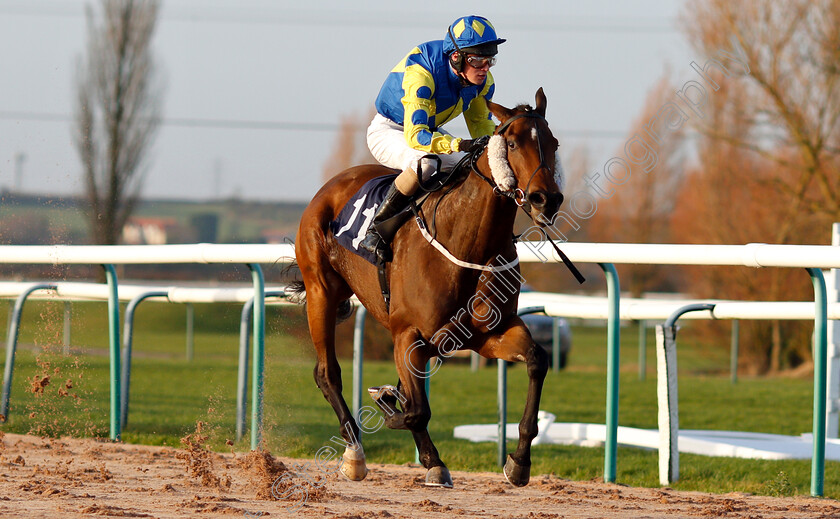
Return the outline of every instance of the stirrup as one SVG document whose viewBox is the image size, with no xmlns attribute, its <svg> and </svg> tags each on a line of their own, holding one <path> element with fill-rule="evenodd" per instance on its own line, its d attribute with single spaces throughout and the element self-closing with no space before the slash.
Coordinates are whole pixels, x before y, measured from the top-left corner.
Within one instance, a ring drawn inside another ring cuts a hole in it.
<svg viewBox="0 0 840 519">
<path fill-rule="evenodd" d="M 360 243 L 360 247 L 376 256 L 379 261 L 386 262 L 391 261 L 393 256 L 389 243 L 371 226 L 364 240 Z M 375 238 L 376 240 L 373 244 L 367 243 L 369 238 Z"/>
<path fill-rule="evenodd" d="M 365 236 L 359 245 L 362 249 L 366 250 L 371 253 L 376 254 L 381 242 L 384 240 L 382 238 L 372 225 L 368 230 Z"/>
</svg>

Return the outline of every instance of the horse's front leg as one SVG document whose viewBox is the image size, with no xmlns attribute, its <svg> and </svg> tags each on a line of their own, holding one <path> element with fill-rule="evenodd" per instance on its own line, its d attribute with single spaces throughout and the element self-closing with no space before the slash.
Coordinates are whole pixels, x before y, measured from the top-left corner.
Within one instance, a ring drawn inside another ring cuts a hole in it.
<svg viewBox="0 0 840 519">
<path fill-rule="evenodd" d="M 431 358 L 432 350 L 416 331 L 407 331 L 395 335 L 395 363 L 401 383 L 400 389 L 390 391 L 390 403 L 398 399 L 403 410 L 399 412 L 391 405 L 378 400 L 386 416 L 386 426 L 395 429 L 407 429 L 411 431 L 417 447 L 420 461 L 427 470 L 426 485 L 433 486 L 453 487 L 449 471 L 440 458 L 437 450 L 428 432 L 428 424 L 431 417 L 431 410 L 425 388 L 425 380 L 429 375 L 425 370 L 427 361 Z"/>
<path fill-rule="evenodd" d="M 538 433 L 538 414 L 543 384 L 548 368 L 548 357 L 544 350 L 535 344 L 523 322 L 517 315 L 510 320 L 507 328 L 499 334 L 490 337 L 476 351 L 484 357 L 512 361 L 526 362 L 529 381 L 526 404 L 519 428 L 519 441 L 515 452 L 509 455 L 504 467 L 504 474 L 507 480 L 515 486 L 526 486 L 530 478 L 531 454 L 531 443 Z"/>
</svg>

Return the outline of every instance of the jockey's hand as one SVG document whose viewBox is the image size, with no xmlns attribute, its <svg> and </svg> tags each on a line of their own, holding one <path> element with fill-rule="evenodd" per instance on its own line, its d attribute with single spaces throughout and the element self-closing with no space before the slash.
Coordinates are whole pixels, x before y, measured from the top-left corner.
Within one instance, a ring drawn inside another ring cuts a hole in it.
<svg viewBox="0 0 840 519">
<path fill-rule="evenodd" d="M 472 151 L 476 144 L 477 139 L 462 139 L 459 144 L 458 151 L 464 152 L 468 152 Z"/>
<path fill-rule="evenodd" d="M 490 137 L 489 135 L 473 139 L 463 139 L 460 141 L 458 151 L 467 152 L 473 152 L 481 149 L 487 145 L 489 141 Z"/>
</svg>

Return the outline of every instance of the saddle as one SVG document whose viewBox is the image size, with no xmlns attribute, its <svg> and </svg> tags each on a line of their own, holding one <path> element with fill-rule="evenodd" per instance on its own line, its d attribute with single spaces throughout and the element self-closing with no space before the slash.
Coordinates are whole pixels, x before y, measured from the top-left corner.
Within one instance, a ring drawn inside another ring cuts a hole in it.
<svg viewBox="0 0 840 519">
<path fill-rule="evenodd" d="M 381 262 L 376 255 L 358 246 L 364 237 L 376 211 L 397 174 L 391 174 L 374 178 L 364 184 L 346 203 L 336 218 L 330 222 L 330 229 L 340 245 L 377 267 L 380 288 L 387 307 L 389 309 L 390 295 L 386 273 L 386 262 Z M 463 162 L 458 164 L 450 170 L 441 171 L 421 185 L 422 195 L 415 197 L 403 211 L 376 225 L 380 233 L 393 236 L 412 216 L 419 217 L 419 209 L 431 193 L 455 182 L 467 174 L 468 170 L 462 166 Z"/>
<path fill-rule="evenodd" d="M 337 241 L 340 245 L 374 265 L 378 264 L 377 256 L 359 246 L 364 237 L 376 211 L 397 174 L 389 174 L 372 179 L 365 183 L 346 203 L 335 219 L 331 221 L 329 227 Z M 384 234 L 393 236 L 413 215 L 417 217 L 419 209 L 431 193 L 438 190 L 462 177 L 457 166 L 451 170 L 447 170 L 436 174 L 421 187 L 422 194 L 415 197 L 403 211 L 377 225 L 377 229 Z"/>
</svg>

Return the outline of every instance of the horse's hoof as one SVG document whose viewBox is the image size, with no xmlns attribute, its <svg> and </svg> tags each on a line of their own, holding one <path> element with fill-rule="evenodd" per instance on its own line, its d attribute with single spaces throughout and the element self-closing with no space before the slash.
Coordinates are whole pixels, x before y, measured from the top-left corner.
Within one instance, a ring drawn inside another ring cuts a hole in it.
<svg viewBox="0 0 840 519">
<path fill-rule="evenodd" d="M 426 475 L 425 482 L 426 486 L 453 488 L 453 483 L 449 472 L 446 466 L 436 466 L 428 470 Z"/>
<path fill-rule="evenodd" d="M 514 486 L 521 487 L 528 484 L 530 477 L 530 465 L 519 465 L 509 454 L 503 470 L 504 475 L 507 481 Z"/>
<path fill-rule="evenodd" d="M 364 480 L 368 472 L 366 466 L 364 453 L 360 444 L 355 450 L 349 446 L 346 448 L 342 458 L 342 462 L 340 467 L 340 471 L 344 476 L 353 481 L 359 481 Z"/>
</svg>

